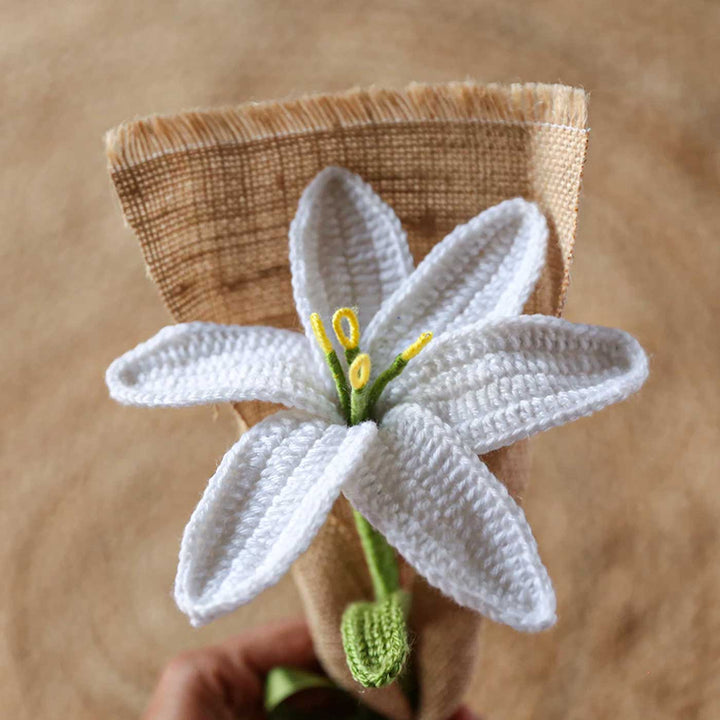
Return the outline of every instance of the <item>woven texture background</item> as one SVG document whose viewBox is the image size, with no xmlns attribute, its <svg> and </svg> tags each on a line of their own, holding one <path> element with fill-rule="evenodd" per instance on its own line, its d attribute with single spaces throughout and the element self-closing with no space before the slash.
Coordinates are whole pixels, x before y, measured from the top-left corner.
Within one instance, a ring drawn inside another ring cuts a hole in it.
<svg viewBox="0 0 720 720">
<path fill-rule="evenodd" d="M 467 698 L 491 720 L 534 718 L 717 718 L 720 714 L 720 564 L 720 500 L 717 487 L 720 361 L 717 274 L 720 263 L 717 154 L 717 10 L 710 3 L 655 0 L 618 9 L 598 0 L 500 3 L 466 0 L 458 2 L 261 2 L 51 3 L 40 6 L 9 0 L 3 7 L 0 54 L 3 113 L 0 117 L 0 237 L 3 337 L 0 359 L 3 399 L 0 435 L 0 566 L 4 581 L 0 602 L 0 706 L 9 718 L 136 718 L 160 668 L 173 653 L 299 610 L 299 597 L 290 578 L 241 611 L 199 632 L 189 628 L 169 597 L 180 533 L 206 481 L 237 434 L 235 418 L 225 408 L 149 411 L 117 407 L 108 398 L 101 377 L 109 361 L 168 322 L 169 316 L 147 279 L 132 231 L 123 227 L 105 167 L 102 133 L 134 116 L 371 85 L 401 88 L 414 80 L 560 81 L 590 90 L 592 130 L 566 318 L 625 327 L 651 352 L 652 377 L 640 395 L 619 407 L 532 440 L 532 480 L 522 499 L 559 595 L 559 625 L 548 633 L 530 637 L 484 622 L 480 637 L 481 661 Z"/>
</svg>

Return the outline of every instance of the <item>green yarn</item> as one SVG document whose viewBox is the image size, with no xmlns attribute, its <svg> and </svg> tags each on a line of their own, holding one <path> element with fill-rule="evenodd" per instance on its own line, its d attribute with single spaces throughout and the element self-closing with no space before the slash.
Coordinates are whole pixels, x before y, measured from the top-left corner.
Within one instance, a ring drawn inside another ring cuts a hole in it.
<svg viewBox="0 0 720 720">
<path fill-rule="evenodd" d="M 389 367 L 379 375 L 368 392 L 367 405 L 369 414 L 371 414 L 377 401 L 388 383 L 399 376 L 407 365 L 408 361 L 403 358 L 402 355 L 398 355 Z"/>
<path fill-rule="evenodd" d="M 366 559 L 373 585 L 374 593 L 376 600 L 383 600 L 400 588 L 400 580 L 396 552 L 387 542 L 382 534 L 373 528 L 363 515 L 353 509 L 354 518 L 357 530 Z"/>
<path fill-rule="evenodd" d="M 264 694 L 264 705 L 266 712 L 270 712 L 294 695 L 305 690 L 323 688 L 336 688 L 328 678 L 293 667 L 277 666 L 270 670 L 266 678 Z"/>
<path fill-rule="evenodd" d="M 355 348 L 351 348 L 345 349 L 345 355 L 348 366 L 349 367 L 355 359 L 360 352 L 360 348 L 356 346 Z"/>
<path fill-rule="evenodd" d="M 351 412 L 350 389 L 343 368 L 335 351 L 331 350 L 325 357 L 335 383 L 340 403 L 346 420 L 350 423 Z"/>
<path fill-rule="evenodd" d="M 372 581 L 376 602 L 360 602 L 351 604 L 344 612 L 341 625 L 342 639 L 348 665 L 353 676 L 363 687 L 381 687 L 390 683 L 401 674 L 409 653 L 408 633 L 405 618 L 410 602 L 410 596 L 400 589 L 399 571 L 396 553 L 383 536 L 357 511 L 353 510 L 355 522 Z"/>
<path fill-rule="evenodd" d="M 408 634 L 405 617 L 409 603 L 409 595 L 401 590 L 397 590 L 378 602 L 356 602 L 347 607 L 342 617 L 341 630 L 343 645 L 348 665 L 353 676 L 362 686 L 377 688 L 390 684 L 400 675 L 405 665 L 409 652 Z"/>
<path fill-rule="evenodd" d="M 385 720 L 382 716 L 361 703 L 353 696 L 336 685 L 325 676 L 290 667 L 278 666 L 270 670 L 266 678 L 264 708 L 268 720 L 337 720 L 341 717 L 345 720 Z M 313 701 L 306 706 L 292 701 L 299 695 L 319 690 L 327 694 L 328 703 L 318 707 Z"/>
<path fill-rule="evenodd" d="M 350 425 L 356 425 L 363 422 L 367 419 L 368 401 L 368 389 L 366 387 L 360 390 L 351 389 L 350 394 Z"/>
</svg>

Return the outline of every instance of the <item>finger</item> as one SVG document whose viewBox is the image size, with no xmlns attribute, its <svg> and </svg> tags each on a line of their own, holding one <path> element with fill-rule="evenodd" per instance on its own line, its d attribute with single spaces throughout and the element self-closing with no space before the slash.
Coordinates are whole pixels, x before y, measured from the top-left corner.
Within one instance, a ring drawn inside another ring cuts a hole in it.
<svg viewBox="0 0 720 720">
<path fill-rule="evenodd" d="M 241 664 L 236 665 L 222 649 L 216 647 L 185 652 L 173 659 L 165 668 L 144 716 L 144 720 L 224 720 L 239 716 L 243 718 L 260 717 L 262 706 L 262 683 L 250 668 Z"/>
<path fill-rule="evenodd" d="M 262 678 L 273 668 L 279 666 L 288 666 L 311 670 L 317 669 L 318 665 L 310 633 L 306 623 L 301 620 L 294 620 L 269 625 L 230 639 L 223 643 L 222 647 L 238 664 L 249 668 Z"/>
<path fill-rule="evenodd" d="M 173 659 L 164 671 L 145 715 L 145 720 L 202 720 L 231 718 L 258 718 L 262 716 L 264 678 L 272 668 L 281 665 L 313 670 L 318 667 L 309 630 L 303 621 L 290 621 L 267 626 L 229 639 L 219 645 L 186 652 Z"/>
<path fill-rule="evenodd" d="M 265 677 L 272 668 L 279 666 L 288 666 L 311 670 L 319 669 L 308 627 L 304 621 L 285 621 L 260 628 L 229 639 L 218 647 L 218 651 L 225 659 L 221 671 L 215 673 L 215 677 L 222 686 L 224 694 L 230 705 L 238 712 L 247 711 L 249 697 L 255 699 L 253 707 L 257 713 L 262 708 Z"/>
</svg>

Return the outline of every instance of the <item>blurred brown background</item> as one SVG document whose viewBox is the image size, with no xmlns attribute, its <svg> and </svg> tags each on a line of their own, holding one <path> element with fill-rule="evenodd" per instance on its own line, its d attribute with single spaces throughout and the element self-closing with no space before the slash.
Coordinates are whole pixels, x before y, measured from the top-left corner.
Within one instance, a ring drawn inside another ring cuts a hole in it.
<svg viewBox="0 0 720 720">
<path fill-rule="evenodd" d="M 644 2 L 615 7 L 603 0 L 524 2 L 185 2 L 53 2 L 41 5 L 3 0 L 0 33 L 0 181 L 2 344 L 0 348 L 1 427 L 0 544 L 1 599 L 0 704 L 9 718 L 136 718 L 160 668 L 171 654 L 265 620 L 298 613 L 298 598 L 289 579 L 230 617 L 200 631 L 192 630 L 170 600 L 179 535 L 209 476 L 237 432 L 230 411 L 192 410 L 145 411 L 117 407 L 107 398 L 102 375 L 109 361 L 169 321 L 144 271 L 136 241 L 124 226 L 105 171 L 103 131 L 136 115 L 376 84 L 400 87 L 413 80 L 562 81 L 591 91 L 591 137 L 567 318 L 623 327 L 636 335 L 651 354 L 652 378 L 640 395 L 619 407 L 534 439 L 534 474 L 525 507 L 558 592 L 560 620 L 555 630 L 533 637 L 486 623 L 482 663 L 469 702 L 491 720 L 534 718 L 716 718 L 720 716 L 720 497 L 718 486 L 720 395 L 718 146 L 720 5 L 708 2 Z"/>
</svg>

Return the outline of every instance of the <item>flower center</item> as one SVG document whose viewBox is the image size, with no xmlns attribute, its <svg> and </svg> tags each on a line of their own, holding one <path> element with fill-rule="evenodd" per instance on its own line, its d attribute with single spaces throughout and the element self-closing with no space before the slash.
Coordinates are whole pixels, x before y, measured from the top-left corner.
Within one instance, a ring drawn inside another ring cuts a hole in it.
<svg viewBox="0 0 720 720">
<path fill-rule="evenodd" d="M 375 405 L 388 383 L 400 375 L 409 362 L 429 343 L 433 336 L 432 332 L 426 332 L 394 359 L 390 366 L 377 376 L 374 382 L 370 383 L 372 367 L 370 356 L 360 350 L 360 330 L 357 314 L 350 308 L 345 307 L 337 310 L 332 317 L 332 326 L 339 343 L 343 346 L 348 368 L 347 377 L 319 314 L 313 313 L 309 319 L 316 339 L 325 356 L 326 361 L 334 380 L 342 410 L 349 425 L 356 425 L 372 417 Z"/>
</svg>

